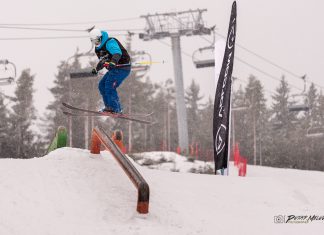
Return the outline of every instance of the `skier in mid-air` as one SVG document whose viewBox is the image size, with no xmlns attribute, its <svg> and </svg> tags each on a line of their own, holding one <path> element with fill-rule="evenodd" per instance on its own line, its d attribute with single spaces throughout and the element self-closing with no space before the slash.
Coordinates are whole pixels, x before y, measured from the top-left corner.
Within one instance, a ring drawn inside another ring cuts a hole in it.
<svg viewBox="0 0 324 235">
<path fill-rule="evenodd" d="M 131 69 L 130 61 L 130 57 L 127 51 L 117 39 L 112 37 L 109 37 L 108 33 L 97 28 L 93 28 L 90 32 L 90 38 L 91 42 L 95 45 L 95 52 L 99 59 L 97 66 L 92 71 L 93 74 L 97 74 L 100 70 L 106 67 L 108 70 L 104 76 L 100 79 L 98 87 L 101 95 L 102 96 L 105 107 L 101 108 L 99 112 L 122 113 L 122 108 L 119 99 L 118 94 L 116 89 L 120 86 L 123 81 L 127 78 L 130 73 Z"/>
</svg>

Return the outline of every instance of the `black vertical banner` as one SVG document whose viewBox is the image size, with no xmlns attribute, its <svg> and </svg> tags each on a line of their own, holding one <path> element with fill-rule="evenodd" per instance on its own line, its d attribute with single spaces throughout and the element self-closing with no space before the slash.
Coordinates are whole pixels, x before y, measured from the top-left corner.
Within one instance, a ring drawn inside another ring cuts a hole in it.
<svg viewBox="0 0 324 235">
<path fill-rule="evenodd" d="M 232 5 L 231 15 L 227 37 L 225 52 L 219 77 L 215 96 L 214 108 L 213 129 L 214 154 L 215 170 L 215 175 L 217 170 L 221 169 L 222 170 L 228 168 L 228 151 L 230 147 L 229 144 L 230 122 L 230 115 L 231 109 L 230 105 L 231 97 L 231 78 L 233 69 L 234 53 L 235 44 L 236 28 L 236 17 L 237 13 L 236 8 L 236 2 L 234 1 Z"/>
</svg>

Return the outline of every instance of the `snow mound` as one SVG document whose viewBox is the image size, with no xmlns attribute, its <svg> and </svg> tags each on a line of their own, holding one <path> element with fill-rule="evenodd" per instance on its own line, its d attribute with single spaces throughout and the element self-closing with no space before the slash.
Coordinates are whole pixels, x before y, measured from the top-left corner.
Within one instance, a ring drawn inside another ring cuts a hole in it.
<svg viewBox="0 0 324 235">
<path fill-rule="evenodd" d="M 139 165 L 144 166 L 150 169 L 155 169 L 169 171 L 185 173 L 191 172 L 192 173 L 197 173 L 214 174 L 214 168 L 213 163 L 196 160 L 193 158 L 183 156 L 178 154 L 174 152 L 145 152 L 141 153 L 132 154 L 131 156 Z"/>
<path fill-rule="evenodd" d="M 122 234 L 167 234 L 172 235 L 193 234 L 320 234 L 324 228 L 324 221 L 315 221 L 305 224 L 282 224 L 274 223 L 274 216 L 283 215 L 324 215 L 324 173 L 318 172 L 278 169 L 262 167 L 248 167 L 250 177 L 223 176 L 192 174 L 154 170 L 136 166 L 150 185 L 150 206 L 148 215 L 139 215 L 136 211 L 137 191 L 120 167 L 108 152 L 104 151 L 99 155 L 90 154 L 88 150 L 61 148 L 42 158 L 35 158 L 26 160 L 0 159 L 0 234 L 82 234 Z M 166 159 L 180 158 L 172 153 L 164 153 Z M 153 157 L 155 153 L 147 153 Z"/>
</svg>

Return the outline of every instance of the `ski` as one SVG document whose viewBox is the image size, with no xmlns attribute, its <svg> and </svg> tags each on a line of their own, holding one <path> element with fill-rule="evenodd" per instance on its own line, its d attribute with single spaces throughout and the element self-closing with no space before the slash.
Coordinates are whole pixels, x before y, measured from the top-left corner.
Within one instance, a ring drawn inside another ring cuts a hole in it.
<svg viewBox="0 0 324 235">
<path fill-rule="evenodd" d="M 124 114 L 118 114 L 106 112 L 100 112 L 92 110 L 85 109 L 73 106 L 64 102 L 62 102 L 62 105 L 67 108 L 71 110 L 73 110 L 82 112 L 84 113 L 73 113 L 65 111 L 62 112 L 66 115 L 73 116 L 105 116 L 122 119 L 126 120 L 133 121 L 145 124 L 153 124 L 153 122 L 148 120 L 140 119 L 142 118 L 149 117 L 151 114 L 152 113 L 146 114 L 143 116 L 135 116 Z"/>
<path fill-rule="evenodd" d="M 64 115 L 70 116 L 85 117 L 95 117 L 99 116 L 97 114 L 85 113 L 76 113 L 65 111 L 64 110 L 62 111 Z"/>
<path fill-rule="evenodd" d="M 100 116 L 96 113 L 90 113 L 86 112 L 82 113 L 83 112 L 79 113 L 75 113 L 63 110 L 62 109 L 63 114 L 71 116 Z M 153 113 L 154 112 L 147 114 L 136 114 L 131 116 L 127 115 L 127 117 L 134 118 L 143 118 L 151 116 Z"/>
<path fill-rule="evenodd" d="M 96 115 L 101 112 L 86 109 L 82 108 L 80 108 L 76 107 L 64 102 L 62 102 L 62 105 L 72 110 L 74 110 L 88 112 L 94 113 Z M 125 114 L 121 114 L 126 116 L 128 117 L 135 118 L 149 117 L 155 113 L 153 112 L 149 112 L 151 113 L 143 114 L 139 113 Z M 113 114 L 112 112 L 111 114 Z"/>
</svg>

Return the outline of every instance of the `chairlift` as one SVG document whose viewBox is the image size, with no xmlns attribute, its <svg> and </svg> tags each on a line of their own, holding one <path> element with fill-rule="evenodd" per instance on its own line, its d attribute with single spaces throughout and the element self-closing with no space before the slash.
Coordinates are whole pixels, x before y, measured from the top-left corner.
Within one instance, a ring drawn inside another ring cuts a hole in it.
<svg viewBox="0 0 324 235">
<path fill-rule="evenodd" d="M 215 62 L 214 58 L 209 55 L 209 58 L 206 58 L 208 53 L 209 53 L 213 55 L 214 51 L 214 46 L 210 46 L 208 47 L 200 48 L 193 53 L 192 59 L 194 64 L 195 64 L 196 68 L 200 68 L 213 67 L 215 66 Z"/>
<path fill-rule="evenodd" d="M 308 104 L 307 103 L 305 104 L 293 104 L 288 107 L 289 112 L 296 112 L 305 111 L 305 112 L 309 111 L 310 108 Z"/>
<path fill-rule="evenodd" d="M 4 77 L 0 77 L 0 85 L 9 85 L 13 83 L 16 77 L 16 66 L 11 62 L 5 59 L 6 60 L 0 60 L 0 65 L 2 65 L 4 69 L 5 73 Z M 9 72 L 9 76 L 8 74 Z"/>
<path fill-rule="evenodd" d="M 291 102 L 288 106 L 289 113 L 290 112 L 297 112 L 304 111 L 306 112 L 310 110 L 309 102 L 307 94 L 305 93 L 306 91 L 306 75 L 302 76 L 301 79 L 303 79 L 304 83 L 304 88 L 302 92 L 291 96 L 292 98 Z"/>
<path fill-rule="evenodd" d="M 324 126 L 318 126 L 312 127 L 312 126 L 307 129 L 306 137 L 311 138 L 319 138 L 324 136 Z"/>
<path fill-rule="evenodd" d="M 9 77 L 7 78 L 0 78 L 0 86 L 5 85 L 9 85 L 13 83 L 14 82 L 14 78 L 13 77 Z"/>
<path fill-rule="evenodd" d="M 215 45 L 215 34 L 214 30 L 215 26 L 211 28 L 211 30 L 213 33 L 213 41 L 211 45 L 206 47 L 200 48 L 195 51 L 194 52 L 192 56 L 192 60 L 196 67 L 197 68 L 215 67 L 214 49 L 215 49 L 214 43 Z"/>
<path fill-rule="evenodd" d="M 276 120 L 272 122 L 272 126 L 274 130 L 277 130 L 282 128 L 284 124 L 280 121 L 278 120 Z"/>
<path fill-rule="evenodd" d="M 88 66 L 79 70 L 75 70 L 70 72 L 70 78 L 74 79 L 75 78 L 85 78 L 97 76 L 91 73 L 92 68 L 89 64 Z M 88 58 L 88 60 L 87 62 L 88 64 L 91 57 L 95 57 L 95 53 L 93 51 L 92 53 L 94 45 L 92 43 L 92 46 L 90 50 L 86 52 L 80 53 L 76 52 L 75 55 L 74 55 L 68 59 L 68 60 L 74 57 L 79 59 L 82 58 Z"/>
</svg>

